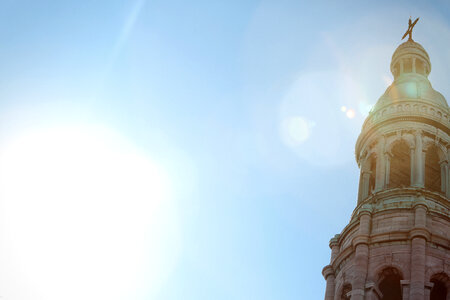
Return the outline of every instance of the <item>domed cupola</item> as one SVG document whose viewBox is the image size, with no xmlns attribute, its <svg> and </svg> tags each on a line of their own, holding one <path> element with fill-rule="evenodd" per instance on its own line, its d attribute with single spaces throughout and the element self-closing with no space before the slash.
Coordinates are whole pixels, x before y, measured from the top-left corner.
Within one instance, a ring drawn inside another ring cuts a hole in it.
<svg viewBox="0 0 450 300">
<path fill-rule="evenodd" d="M 433 88 L 428 78 L 431 68 L 429 56 L 423 47 L 411 39 L 397 47 L 393 55 L 390 67 L 395 79 L 379 99 L 370 112 L 363 125 L 361 133 L 356 144 L 356 159 L 360 165 L 364 160 L 362 154 L 368 146 L 369 141 L 377 138 L 390 136 L 394 132 L 403 135 L 403 141 L 407 135 L 406 132 L 411 133 L 418 130 L 426 134 L 421 136 L 426 140 L 430 138 L 442 141 L 441 148 L 447 148 L 447 140 L 450 134 L 450 111 L 446 100 L 443 95 Z M 414 174 L 415 170 L 411 178 L 411 182 L 423 187 L 423 178 L 416 179 L 423 176 Z M 408 147 L 415 148 L 416 142 L 412 141 Z M 386 184 L 381 184 L 378 188 L 386 187 Z M 450 195 L 450 187 L 446 194 Z M 370 194 L 370 190 L 365 193 Z M 384 182 L 388 181 L 387 177 Z"/>
<path fill-rule="evenodd" d="M 356 159 L 361 169 L 361 176 L 359 200 L 361 204 L 372 195 L 398 188 L 405 188 L 411 192 L 423 189 L 434 192 L 444 197 L 450 197 L 450 178 L 448 162 L 450 153 L 450 129 L 450 111 L 446 100 L 438 91 L 434 90 L 428 78 L 431 68 L 429 55 L 421 45 L 410 38 L 395 49 L 390 67 L 395 79 L 379 99 L 365 121 L 355 147 Z"/>
<path fill-rule="evenodd" d="M 411 39 L 401 44 L 395 51 L 392 57 L 390 68 L 392 73 L 396 79 L 401 75 L 414 73 L 415 74 L 419 74 L 427 77 L 431 70 L 431 65 L 430 60 L 428 54 L 425 50 L 420 44 L 416 42 Z"/>
<path fill-rule="evenodd" d="M 386 90 L 374 106 L 364 124 L 363 129 L 370 127 L 376 123 L 401 116 L 414 114 L 423 116 L 427 114 L 430 119 L 441 122 L 449 126 L 448 120 L 443 117 L 447 115 L 449 109 L 447 102 L 443 96 L 438 91 L 434 90 L 428 78 L 431 68 L 430 58 L 424 48 L 418 43 L 412 40 L 408 40 L 397 48 L 392 56 L 391 71 L 394 76 L 394 81 Z"/>
</svg>

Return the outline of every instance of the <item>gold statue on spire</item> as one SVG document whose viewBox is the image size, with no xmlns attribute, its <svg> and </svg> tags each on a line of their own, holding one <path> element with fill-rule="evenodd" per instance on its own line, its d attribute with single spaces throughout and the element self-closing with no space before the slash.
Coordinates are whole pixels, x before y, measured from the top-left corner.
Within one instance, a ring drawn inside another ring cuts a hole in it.
<svg viewBox="0 0 450 300">
<path fill-rule="evenodd" d="M 408 42 L 409 41 L 413 41 L 412 36 L 412 32 L 413 28 L 416 24 L 419 19 L 418 17 L 414 22 L 411 22 L 411 18 L 409 18 L 408 27 L 408 28 L 405 34 L 403 35 L 402 40 L 409 34 Z"/>
</svg>

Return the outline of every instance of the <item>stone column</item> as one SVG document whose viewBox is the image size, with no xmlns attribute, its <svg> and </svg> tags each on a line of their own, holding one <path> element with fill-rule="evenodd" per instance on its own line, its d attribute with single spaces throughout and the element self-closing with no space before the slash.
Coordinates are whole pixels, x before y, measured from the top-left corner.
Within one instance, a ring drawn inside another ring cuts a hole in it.
<svg viewBox="0 0 450 300">
<path fill-rule="evenodd" d="M 443 161 L 440 163 L 441 171 L 441 191 L 446 194 L 447 194 L 447 181 L 448 165 L 447 161 Z"/>
<path fill-rule="evenodd" d="M 401 285 L 402 295 L 402 300 L 409 300 L 410 290 L 410 281 L 408 280 L 402 280 L 400 281 Z"/>
<path fill-rule="evenodd" d="M 333 267 L 330 265 L 326 265 L 322 271 L 322 273 L 326 281 L 326 287 L 325 300 L 334 300 L 335 286 L 335 273 Z"/>
<path fill-rule="evenodd" d="M 376 174 L 375 187 L 375 191 L 379 191 L 384 189 L 385 185 L 386 161 L 384 153 L 385 147 L 385 138 L 386 137 L 382 136 L 378 144 L 377 158 L 376 165 Z"/>
<path fill-rule="evenodd" d="M 410 173 L 410 183 L 412 186 L 415 181 L 415 167 L 416 167 L 414 162 L 415 158 L 415 150 L 414 148 L 410 148 L 410 164 L 411 168 Z"/>
<path fill-rule="evenodd" d="M 415 152 L 414 167 L 412 167 L 412 170 L 416 173 L 412 177 L 414 181 L 413 183 L 412 181 L 412 186 L 419 187 L 424 187 L 424 157 L 422 139 L 422 134 L 420 131 L 416 131 L 415 134 L 415 149 L 414 154 Z"/>
<path fill-rule="evenodd" d="M 390 153 L 386 152 L 384 156 L 385 158 L 385 187 L 387 187 L 389 186 L 390 168 L 390 160 L 391 156 Z"/>
<path fill-rule="evenodd" d="M 424 196 L 420 196 L 414 208 L 415 212 L 414 228 L 410 231 L 411 243 L 411 265 L 410 288 L 410 300 L 423 300 L 425 296 L 425 279 L 426 249 L 426 242 L 430 234 L 426 227 L 427 207 L 423 197 Z"/>
<path fill-rule="evenodd" d="M 330 240 L 329 245 L 329 246 L 331 250 L 331 256 L 330 263 L 332 264 L 337 256 L 339 255 L 339 245 L 338 241 L 340 236 L 341 235 L 337 234 Z"/>
<path fill-rule="evenodd" d="M 416 73 L 416 58 L 412 58 L 412 72 Z"/>
<path fill-rule="evenodd" d="M 362 174 L 362 201 L 366 199 L 369 195 L 369 188 L 370 174 L 371 176 L 370 171 L 363 171 Z"/>
<path fill-rule="evenodd" d="M 363 184 L 362 171 L 360 171 L 359 183 L 358 190 L 358 198 L 357 202 L 358 204 L 362 202 L 362 190 Z"/>
<path fill-rule="evenodd" d="M 353 240 L 353 245 L 355 249 L 354 266 L 354 272 L 353 277 L 351 299 L 354 300 L 364 300 L 365 288 L 365 282 L 367 274 L 369 251 L 368 243 L 369 239 L 371 220 L 371 206 L 363 206 L 359 212 L 359 216 L 360 220 L 359 229 L 357 236 Z"/>
<path fill-rule="evenodd" d="M 446 187 L 445 194 L 449 199 L 450 197 L 450 169 L 447 163 L 446 172 L 446 179 L 445 185 Z"/>
<path fill-rule="evenodd" d="M 324 267 L 325 268 L 321 271 L 326 281 L 326 287 L 325 300 L 334 300 L 335 290 L 335 274 L 334 269 L 332 265 L 334 261 L 339 254 L 339 234 L 337 234 L 330 240 L 329 245 L 331 249 L 331 255 L 330 264 Z"/>
<path fill-rule="evenodd" d="M 431 291 L 434 285 L 434 283 L 430 282 L 426 282 L 425 285 L 425 295 L 424 300 L 430 300 Z"/>
</svg>

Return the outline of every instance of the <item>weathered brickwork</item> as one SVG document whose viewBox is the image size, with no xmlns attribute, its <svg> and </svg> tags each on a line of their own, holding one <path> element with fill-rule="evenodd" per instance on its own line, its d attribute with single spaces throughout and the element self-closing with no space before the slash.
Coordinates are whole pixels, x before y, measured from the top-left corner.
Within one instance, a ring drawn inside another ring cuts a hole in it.
<svg viewBox="0 0 450 300">
<path fill-rule="evenodd" d="M 399 46 L 393 55 L 391 65 L 394 81 L 375 105 L 364 124 L 356 145 L 356 159 L 361 171 L 357 205 L 348 224 L 341 233 L 330 239 L 331 257 L 330 263 L 322 271 L 327 283 L 325 294 L 325 300 L 357 299 L 436 300 L 450 300 L 450 217 L 449 213 L 450 179 L 449 163 L 450 155 L 450 111 L 445 98 L 432 88 L 428 78 L 431 68 L 429 57 L 423 47 L 411 39 Z"/>
</svg>

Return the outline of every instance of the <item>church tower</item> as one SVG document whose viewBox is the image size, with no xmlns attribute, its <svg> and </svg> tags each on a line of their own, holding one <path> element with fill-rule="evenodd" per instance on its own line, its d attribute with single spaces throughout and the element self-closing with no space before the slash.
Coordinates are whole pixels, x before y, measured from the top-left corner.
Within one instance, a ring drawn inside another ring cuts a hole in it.
<svg viewBox="0 0 450 300">
<path fill-rule="evenodd" d="M 412 25 L 410 21 L 409 40 L 401 44 L 394 52 L 390 67 L 394 80 L 377 102 L 364 123 L 355 148 L 356 159 L 360 170 L 358 201 L 349 223 L 342 231 L 330 240 L 331 260 L 322 272 L 326 280 L 325 300 L 351 299 L 355 300 L 372 299 L 407 300 L 450 300 L 450 177 L 449 168 L 450 146 L 450 111 L 445 98 L 431 86 L 428 78 L 431 68 L 429 56 L 423 47 L 411 38 Z"/>
</svg>

